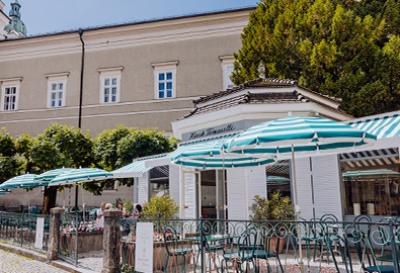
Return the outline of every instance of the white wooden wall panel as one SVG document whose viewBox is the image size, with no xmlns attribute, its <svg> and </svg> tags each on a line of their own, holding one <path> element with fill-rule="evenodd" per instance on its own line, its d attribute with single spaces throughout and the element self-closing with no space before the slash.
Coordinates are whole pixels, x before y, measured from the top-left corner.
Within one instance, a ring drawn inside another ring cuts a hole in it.
<svg viewBox="0 0 400 273">
<path fill-rule="evenodd" d="M 264 167 L 257 167 L 253 168 L 247 168 L 227 169 L 227 193 L 228 215 L 228 219 L 235 220 L 248 220 L 250 215 L 250 209 L 256 195 L 266 197 L 266 173 Z"/>
<path fill-rule="evenodd" d="M 228 215 L 228 219 L 233 220 L 248 220 L 247 200 L 246 177 L 246 172 L 241 167 L 236 169 L 227 169 L 227 195 Z"/>
<path fill-rule="evenodd" d="M 312 165 L 314 186 L 316 209 L 316 216 L 320 217 L 324 214 L 334 214 L 339 220 L 343 220 L 342 200 L 341 189 L 340 168 L 338 159 L 336 155 L 330 155 L 326 156 L 312 157 Z"/>
<path fill-rule="evenodd" d="M 259 167 L 255 167 L 247 170 L 248 176 L 247 181 L 248 193 L 247 191 L 248 197 L 248 202 L 249 210 L 254 202 L 255 196 L 267 197 L 266 176 L 266 170 L 265 166 L 261 166 Z"/>
<path fill-rule="evenodd" d="M 183 217 L 187 219 L 195 219 L 197 216 L 196 194 L 197 193 L 196 188 L 196 175 L 193 173 L 185 172 L 184 171 L 183 176 L 184 199 L 184 213 Z"/>
<path fill-rule="evenodd" d="M 148 173 L 146 172 L 143 176 L 138 178 L 138 203 L 143 204 L 147 203 L 149 198 L 149 188 Z"/>
<path fill-rule="evenodd" d="M 179 206 L 180 200 L 180 185 L 179 187 L 180 181 L 180 168 L 179 166 L 174 164 L 170 164 L 169 167 L 169 192 L 170 196 L 174 199 L 177 205 Z"/>
<path fill-rule="evenodd" d="M 310 219 L 313 217 L 312 204 L 311 180 L 310 166 L 310 162 L 309 158 L 303 158 L 299 159 L 295 159 L 296 186 L 293 181 L 293 176 L 292 179 L 292 190 L 296 189 L 298 204 L 297 204 L 300 208 L 300 216 L 306 219 Z M 294 203 L 294 198 L 293 201 Z"/>
</svg>

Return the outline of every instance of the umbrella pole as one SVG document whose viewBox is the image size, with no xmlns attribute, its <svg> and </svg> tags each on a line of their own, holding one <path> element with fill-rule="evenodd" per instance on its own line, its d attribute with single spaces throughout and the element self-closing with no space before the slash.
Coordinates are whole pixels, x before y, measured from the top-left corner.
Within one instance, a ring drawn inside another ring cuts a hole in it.
<svg viewBox="0 0 400 273">
<path fill-rule="evenodd" d="M 77 214 L 78 210 L 78 201 L 79 193 L 79 189 L 78 185 L 75 185 L 75 211 Z"/>
<path fill-rule="evenodd" d="M 293 189 L 294 197 L 295 205 L 294 203 L 296 217 L 298 222 L 297 224 L 298 242 L 299 260 L 300 272 L 303 273 L 304 271 L 304 267 L 302 251 L 302 240 L 300 222 L 299 224 L 300 216 L 300 210 L 298 204 L 297 186 L 296 173 L 295 155 L 294 150 L 294 146 L 292 143 L 291 147 L 292 171 L 293 185 Z"/>
<path fill-rule="evenodd" d="M 312 157 L 309 158 L 310 165 L 311 181 L 311 185 L 312 201 L 313 217 L 313 221 L 316 217 L 315 200 L 314 184 L 313 175 L 313 168 Z"/>
</svg>

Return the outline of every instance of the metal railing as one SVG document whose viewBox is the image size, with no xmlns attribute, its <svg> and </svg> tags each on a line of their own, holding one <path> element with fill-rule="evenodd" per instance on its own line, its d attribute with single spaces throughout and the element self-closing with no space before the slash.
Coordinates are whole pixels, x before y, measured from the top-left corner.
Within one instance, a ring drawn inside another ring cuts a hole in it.
<svg viewBox="0 0 400 273">
<path fill-rule="evenodd" d="M 49 237 L 49 217 L 44 215 L 25 213 L 20 213 L 0 212 L 0 241 L 6 243 L 15 245 L 21 247 L 42 251 L 46 251 L 48 243 Z M 38 231 L 37 223 L 38 218 L 43 218 L 44 225 L 42 230 Z M 43 234 L 43 236 L 37 238 L 36 233 L 39 232 Z M 37 241 L 41 239 L 40 243 Z M 38 247 L 42 247 L 39 250 Z"/>
<path fill-rule="evenodd" d="M 153 264 L 154 271 L 171 272 L 344 272 L 348 273 L 359 272 L 392 272 L 399 273 L 400 251 L 400 221 L 393 218 L 384 219 L 380 222 L 373 222 L 370 218 L 365 216 L 356 218 L 354 222 L 341 222 L 331 215 L 325 215 L 320 219 L 292 221 L 228 221 L 196 219 L 163 221 L 158 220 L 148 221 L 153 223 L 154 231 Z M 125 230 L 122 242 L 122 267 L 125 272 L 134 272 L 135 264 L 136 221 L 131 221 L 127 224 L 124 218 L 122 230 L 129 226 L 129 230 Z"/>
<path fill-rule="evenodd" d="M 96 217 L 92 215 L 86 214 L 85 216 L 80 212 L 62 213 L 60 227 L 58 234 L 58 243 L 57 256 L 61 259 L 76 266 L 86 267 L 80 263 L 80 259 L 90 257 L 91 252 L 97 252 L 103 250 L 103 229 L 99 230 L 96 226 Z"/>
</svg>

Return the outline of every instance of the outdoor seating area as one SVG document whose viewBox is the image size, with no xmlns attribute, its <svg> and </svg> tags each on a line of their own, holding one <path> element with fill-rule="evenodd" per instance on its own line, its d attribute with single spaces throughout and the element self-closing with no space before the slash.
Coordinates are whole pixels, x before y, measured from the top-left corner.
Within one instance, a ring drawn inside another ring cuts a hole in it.
<svg viewBox="0 0 400 273">
<path fill-rule="evenodd" d="M 398 260 L 400 231 L 400 222 L 394 218 L 389 218 L 384 222 L 377 223 L 365 216 L 357 218 L 353 223 L 339 222 L 333 215 L 326 215 L 321 218 L 310 221 L 268 221 L 262 222 L 240 221 L 190 220 L 173 220 L 162 223 L 154 220 L 154 249 L 153 268 L 155 272 L 286 272 L 299 272 L 295 270 L 303 265 L 307 272 L 358 272 L 362 270 L 366 272 L 396 272 L 394 268 L 399 266 Z M 122 238 L 122 262 L 125 267 L 134 267 L 135 234 Z"/>
</svg>

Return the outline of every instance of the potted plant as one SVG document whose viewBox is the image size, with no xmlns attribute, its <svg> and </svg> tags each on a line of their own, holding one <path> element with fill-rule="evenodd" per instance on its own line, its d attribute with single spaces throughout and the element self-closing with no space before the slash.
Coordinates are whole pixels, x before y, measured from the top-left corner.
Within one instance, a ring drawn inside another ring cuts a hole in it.
<svg viewBox="0 0 400 273">
<path fill-rule="evenodd" d="M 255 197 L 254 202 L 251 208 L 252 213 L 251 220 L 255 222 L 272 221 L 293 220 L 295 216 L 295 213 L 289 197 L 282 197 L 279 192 L 274 192 L 269 200 L 266 198 L 258 196 Z M 265 239 L 267 240 L 266 245 L 268 250 L 276 250 L 280 252 L 283 250 L 286 242 L 285 238 L 279 238 L 273 235 Z M 279 241 L 279 247 L 277 245 Z"/>
</svg>

